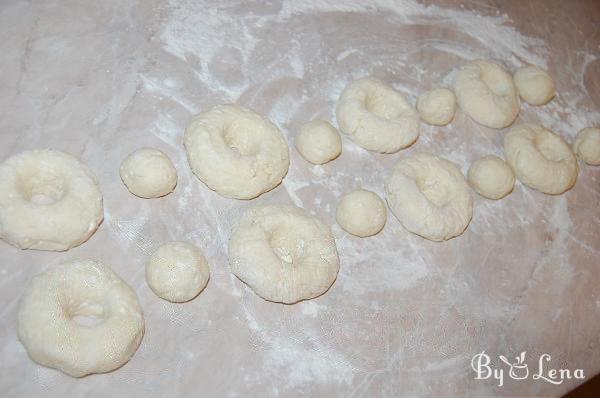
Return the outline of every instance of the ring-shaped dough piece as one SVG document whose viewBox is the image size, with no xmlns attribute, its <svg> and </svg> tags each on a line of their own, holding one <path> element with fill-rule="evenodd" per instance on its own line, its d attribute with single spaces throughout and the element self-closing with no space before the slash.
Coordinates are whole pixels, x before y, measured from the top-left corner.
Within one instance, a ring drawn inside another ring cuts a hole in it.
<svg viewBox="0 0 600 398">
<path fill-rule="evenodd" d="M 454 83 L 454 91 L 460 107 L 465 113 L 478 123 L 488 127 L 499 129 L 509 126 L 516 118 L 520 109 L 518 93 L 512 78 L 500 65 L 488 60 L 474 60 L 463 66 L 459 71 Z"/>
<path fill-rule="evenodd" d="M 184 142 L 190 166 L 195 175 L 210 188 L 223 196 L 238 199 L 252 199 L 272 189 L 281 183 L 288 170 L 289 164 L 289 148 L 280 131 L 274 124 L 252 111 L 233 105 L 219 105 L 194 117 L 185 132 Z"/>
<path fill-rule="evenodd" d="M 304 300 L 315 298 L 325 293 L 335 281 L 339 268 L 339 260 L 334 238 L 329 227 L 300 208 L 293 206 L 264 206 L 247 210 L 234 230 L 229 242 L 229 262 L 233 273 L 260 296 L 269 301 L 291 304 Z"/>
<path fill-rule="evenodd" d="M 573 187 L 576 181 L 578 173 L 578 165 L 574 154 L 563 138 L 540 125 L 532 124 L 523 124 L 514 127 L 504 136 L 504 150 L 506 159 L 520 181 L 526 185 L 543 193 L 556 195 L 561 194 Z"/>
<path fill-rule="evenodd" d="M 96 231 L 103 218 L 103 200 L 96 176 L 74 156 L 57 150 L 28 150 L 11 157 L 0 165 L 0 238 L 21 249 L 28 249 L 62 251 L 67 250 L 84 242 Z"/>
<path fill-rule="evenodd" d="M 198 295 L 207 285 L 210 275 L 208 264 L 200 249 L 190 243 L 178 241 L 171 241 L 163 244 L 153 253 L 146 264 L 146 279 L 149 286 L 157 296 L 169 301 L 178 303 L 190 301 Z"/>
<path fill-rule="evenodd" d="M 397 164 L 388 178 L 386 185 L 386 199 L 392 212 L 407 230 L 432 241 L 443 241 L 462 234 L 467 227 L 472 217 L 473 208 L 472 201 L 468 186 L 463 175 L 457 167 L 449 161 L 438 157 L 426 154 L 419 154 L 403 159 Z"/>
<path fill-rule="evenodd" d="M 393 153 L 414 143 L 419 135 L 419 114 L 401 94 L 378 79 L 367 77 L 352 82 L 344 89 L 337 103 L 336 112 L 337 121 L 341 131 L 352 139 L 355 143 L 368 150 L 384 153 Z"/>
<path fill-rule="evenodd" d="M 583 129 L 578 133 L 573 145 L 573 149 L 576 155 L 587 164 L 595 166 L 600 165 L 600 128 L 589 127 Z"/>
<path fill-rule="evenodd" d="M 509 194 L 513 189 L 515 181 L 515 176 L 509 165 L 502 159 L 494 155 L 488 155 L 474 161 L 468 172 L 468 181 L 472 188 L 480 195 L 489 199 L 499 200 Z"/>
<path fill-rule="evenodd" d="M 154 148 L 140 148 L 129 155 L 122 163 L 119 171 L 121 179 L 127 188 L 132 194 L 142 198 L 156 198 L 164 196 L 172 192 L 177 184 L 177 172 L 172 162 L 164 152 Z"/>
<path fill-rule="evenodd" d="M 83 260 L 53 266 L 46 271 L 34 277 L 23 294 L 18 311 L 18 336 L 32 360 L 43 366 L 57 369 L 74 377 L 82 377 L 89 374 L 110 372 L 126 363 L 133 355 L 141 342 L 144 332 L 144 320 L 142 310 L 134 291 L 109 268 L 93 260 Z"/>
</svg>

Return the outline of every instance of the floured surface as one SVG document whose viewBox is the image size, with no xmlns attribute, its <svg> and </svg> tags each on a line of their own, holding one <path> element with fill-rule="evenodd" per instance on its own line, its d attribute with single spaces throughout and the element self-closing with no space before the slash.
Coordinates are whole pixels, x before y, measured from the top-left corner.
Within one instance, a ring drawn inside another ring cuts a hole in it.
<svg viewBox="0 0 600 398">
<path fill-rule="evenodd" d="M 252 202 L 224 199 L 205 187 L 190 172 L 182 143 L 184 128 L 192 115 L 218 103 L 235 102 L 267 116 L 281 128 L 290 146 L 301 123 L 317 117 L 333 120 L 336 97 L 350 80 L 370 74 L 391 84 L 414 101 L 421 92 L 451 81 L 453 69 L 472 57 L 495 58 L 512 70 L 529 61 L 547 69 L 556 80 L 558 96 L 546 107 L 523 106 L 518 121 L 539 122 L 571 140 L 580 128 L 600 123 L 600 34 L 595 23 L 600 19 L 600 6 L 592 1 L 523 4 L 519 2 L 473 2 L 443 1 L 438 6 L 409 1 L 381 1 L 370 6 L 338 5 L 334 1 L 203 5 L 195 1 L 161 2 L 33 3 L 11 0 L 0 6 L 0 38 L 4 48 L 0 63 L 0 160 L 25 149 L 52 147 L 78 155 L 98 175 L 105 200 L 105 221 L 88 243 L 65 253 L 21 251 L 0 242 L 0 364 L 0 388 L 6 396 L 91 394 L 141 396 L 203 395 L 208 396 L 292 396 L 304 393 L 314 396 L 435 395 L 559 395 L 579 382 L 573 379 L 557 386 L 541 381 L 506 381 L 501 389 L 492 381 L 474 381 L 469 359 L 480 351 L 511 358 L 526 350 L 531 368 L 543 352 L 551 354 L 554 367 L 583 368 L 588 378 L 600 371 L 599 227 L 600 169 L 583 165 L 575 189 L 560 197 L 545 196 L 517 184 L 514 193 L 497 203 L 475 196 L 474 219 L 464 235 L 445 243 L 432 243 L 406 232 L 392 215 L 382 233 L 366 240 L 352 237 L 335 225 L 335 207 L 341 195 L 359 187 L 383 194 L 383 180 L 397 160 L 415 151 L 428 151 L 457 162 L 464 173 L 472 160 L 490 153 L 501 155 L 502 133 L 476 125 L 460 111 L 447 127 L 422 126 L 421 136 L 412 148 L 393 155 L 377 155 L 364 151 L 344 137 L 341 157 L 323 166 L 311 166 L 292 148 L 290 170 L 282 185 Z M 146 315 L 146 336 L 132 361 L 114 373 L 76 380 L 30 362 L 16 337 L 16 305 L 27 281 L 50 265 L 88 256 L 103 261 L 136 289 Z M 233 224 L 247 207 L 268 203 L 297 204 L 332 226 L 341 258 L 341 272 L 331 290 L 319 299 L 290 306 L 269 303 L 257 297 L 228 271 L 226 243 Z M 158 299 L 144 283 L 144 265 L 149 254 L 166 240 L 188 240 L 202 248 L 212 269 L 207 289 L 190 304 L 171 304 Z M 127 154 L 144 145 L 160 148 L 173 160 L 180 177 L 175 192 L 161 199 L 143 200 L 130 195 L 119 179 L 118 167 Z"/>
</svg>

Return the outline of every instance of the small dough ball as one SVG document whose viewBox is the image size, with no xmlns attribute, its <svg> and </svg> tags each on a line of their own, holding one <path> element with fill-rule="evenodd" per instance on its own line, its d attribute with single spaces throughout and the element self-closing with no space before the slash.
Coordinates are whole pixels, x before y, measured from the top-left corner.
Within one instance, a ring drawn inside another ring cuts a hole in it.
<svg viewBox="0 0 600 398">
<path fill-rule="evenodd" d="M 451 90 L 444 88 L 437 88 L 426 92 L 419 96 L 417 103 L 417 109 L 422 120 L 431 125 L 445 125 L 451 122 L 454 116 L 456 109 L 456 99 L 454 94 Z"/>
<path fill-rule="evenodd" d="M 305 124 L 300 128 L 300 132 L 295 141 L 295 144 L 298 151 L 306 160 L 314 164 L 324 164 L 336 158 L 340 155 L 342 149 L 340 136 L 338 132 L 329 122 L 322 120 L 314 120 Z"/>
<path fill-rule="evenodd" d="M 361 237 L 366 237 L 374 235 L 381 231 L 386 222 L 387 216 L 387 211 L 384 203 L 378 195 L 368 190 L 358 189 L 344 196 L 337 207 L 336 216 L 337 223 L 347 232 L 353 235 Z"/>
<path fill-rule="evenodd" d="M 600 165 L 600 128 L 587 127 L 583 129 L 579 132 L 573 145 L 573 149 L 576 155 L 587 164 L 596 166 Z"/>
<path fill-rule="evenodd" d="M 177 183 L 177 173 L 173 164 L 166 154 L 159 150 L 152 148 L 141 148 L 129 155 L 122 163 L 120 169 L 120 176 L 123 182 L 131 193 L 139 197 L 146 198 L 155 198 L 167 195 L 174 190 Z"/>
<path fill-rule="evenodd" d="M 532 105 L 543 105 L 549 102 L 555 95 L 555 85 L 552 78 L 547 72 L 536 66 L 532 65 L 528 65 L 517 70 L 515 73 L 513 78 L 519 94 L 524 101 Z"/>
<path fill-rule="evenodd" d="M 507 163 L 497 156 L 489 155 L 476 160 L 471 166 L 468 172 L 468 180 L 472 188 L 479 194 L 484 197 L 491 199 L 500 199 L 507 195 L 513 190 L 515 179 L 514 173 Z"/>
<path fill-rule="evenodd" d="M 150 258 L 146 266 L 146 278 L 149 286 L 157 296 L 172 302 L 186 302 L 197 296 L 207 285 L 209 278 L 209 268 L 207 262 L 200 249 L 193 245 L 186 242 L 174 241 L 165 243 L 158 248 Z"/>
</svg>

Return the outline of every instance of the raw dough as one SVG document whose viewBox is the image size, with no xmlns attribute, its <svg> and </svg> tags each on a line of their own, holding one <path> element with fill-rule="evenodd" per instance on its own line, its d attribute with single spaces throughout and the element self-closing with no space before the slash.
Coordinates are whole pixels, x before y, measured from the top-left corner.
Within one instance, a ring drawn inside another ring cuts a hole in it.
<svg viewBox="0 0 600 398">
<path fill-rule="evenodd" d="M 348 135 L 352 140 L 365 149 L 385 153 L 392 153 L 409 146 L 415 142 L 419 134 L 419 114 L 401 94 L 381 81 L 374 78 L 367 77 L 352 82 L 344 89 L 338 101 L 336 109 L 337 122 L 342 132 Z"/>
<path fill-rule="evenodd" d="M 514 75 L 514 81 L 520 97 L 526 102 L 532 105 L 543 105 L 549 102 L 555 95 L 555 86 L 553 80 L 547 72 L 536 66 L 532 65 L 528 65 L 517 70 Z"/>
<path fill-rule="evenodd" d="M 518 179 L 526 185 L 541 192 L 548 194 L 560 194 L 570 189 L 576 182 L 578 171 L 577 161 L 569 145 L 559 136 L 539 125 L 533 124 L 523 124 L 513 128 L 504 136 L 504 150 L 507 161 L 515 173 Z"/>
<path fill-rule="evenodd" d="M 370 191 L 360 189 L 352 192 L 344 196 L 337 207 L 336 215 L 336 219 L 338 223 L 343 229 L 351 234 L 361 237 L 365 237 L 374 235 L 381 231 L 386 222 L 387 216 L 387 212 L 385 204 L 379 196 Z"/>
<path fill-rule="evenodd" d="M 103 202 L 96 176 L 76 158 L 69 154 L 55 150 L 30 150 L 13 156 L 0 165 L 0 238 L 21 249 L 29 249 L 63 251 L 85 242 L 96 230 L 103 219 Z"/>
<path fill-rule="evenodd" d="M 289 169 L 289 148 L 280 131 L 274 124 L 252 111 L 233 105 L 219 105 L 194 117 L 186 130 L 184 140 L 189 162 L 194 174 L 210 188 L 223 196 L 238 199 L 252 199 L 280 184 Z"/>
<path fill-rule="evenodd" d="M 573 145 L 573 149 L 576 155 L 586 163 L 595 166 L 600 165 L 600 128 L 587 127 L 583 129 L 578 133 Z"/>
<path fill-rule="evenodd" d="M 338 132 L 329 122 L 322 120 L 314 120 L 303 125 L 295 141 L 295 144 L 298 151 L 306 160 L 314 164 L 324 164 L 336 158 L 340 155 L 342 148 L 340 136 Z"/>
<path fill-rule="evenodd" d="M 464 112 L 478 123 L 488 127 L 500 129 L 508 126 L 515 120 L 519 112 L 520 106 L 516 88 L 510 75 L 500 65 L 488 60 L 475 60 L 464 65 L 458 73 L 454 85 L 454 89 L 459 105 Z"/>
<path fill-rule="evenodd" d="M 468 174 L 468 180 L 472 188 L 479 194 L 487 198 L 496 200 L 505 197 L 513 190 L 515 179 L 514 173 L 504 160 L 494 155 L 488 155 L 476 160 L 469 169 Z"/>
<path fill-rule="evenodd" d="M 229 260 L 232 272 L 265 300 L 290 304 L 320 296 L 327 291 L 336 279 L 339 268 L 339 261 L 335 241 L 329 227 L 299 208 L 292 206 L 264 206 L 251 209 L 244 214 L 229 240 Z"/>
<path fill-rule="evenodd" d="M 433 241 L 443 241 L 462 234 L 468 225 L 472 217 L 473 208 L 468 186 L 463 175 L 455 165 L 447 160 L 426 154 L 419 154 L 401 160 L 394 168 L 386 183 L 387 202 L 392 212 L 407 230 Z"/>
<path fill-rule="evenodd" d="M 456 99 L 453 92 L 445 88 L 437 88 L 426 92 L 419 96 L 417 103 L 417 109 L 422 120 L 431 125 L 445 125 L 451 122 L 454 116 L 456 109 Z"/>
<path fill-rule="evenodd" d="M 175 168 L 168 156 L 158 149 L 150 148 L 141 148 L 129 155 L 123 162 L 120 168 L 120 176 L 123 182 L 131 193 L 142 198 L 155 198 L 165 196 L 173 191 L 177 183 L 177 173 Z"/>
<path fill-rule="evenodd" d="M 44 366 L 57 369 L 74 377 L 80 377 L 93 373 L 105 373 L 118 368 L 127 362 L 137 350 L 144 333 L 144 320 L 142 310 L 133 290 L 109 268 L 94 260 L 81 260 L 53 266 L 46 271 L 34 277 L 26 289 L 21 300 L 18 312 L 18 336 L 32 360 Z"/>
<path fill-rule="evenodd" d="M 146 265 L 146 279 L 150 287 L 157 296 L 172 302 L 186 302 L 197 296 L 207 285 L 209 278 L 209 268 L 207 262 L 200 249 L 193 245 L 186 242 L 174 241 L 162 244 L 152 255 Z"/>
</svg>

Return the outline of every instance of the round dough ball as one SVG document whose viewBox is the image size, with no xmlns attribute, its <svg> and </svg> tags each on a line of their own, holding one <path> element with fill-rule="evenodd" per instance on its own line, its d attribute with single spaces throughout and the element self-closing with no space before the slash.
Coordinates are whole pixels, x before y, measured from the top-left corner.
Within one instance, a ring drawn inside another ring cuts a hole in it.
<svg viewBox="0 0 600 398">
<path fill-rule="evenodd" d="M 516 118 L 520 109 L 519 98 L 512 78 L 500 65 L 488 60 L 475 60 L 464 65 L 458 73 L 454 85 L 454 90 L 459 105 L 465 113 L 478 123 L 488 127 L 500 129 L 509 126 Z"/>
<path fill-rule="evenodd" d="M 513 127 L 504 137 L 504 150 L 507 161 L 520 181 L 526 185 L 543 193 L 558 195 L 568 190 L 575 184 L 578 173 L 578 167 L 576 159 L 569 145 L 558 135 L 546 129 L 542 126 L 534 124 L 524 124 Z"/>
<path fill-rule="evenodd" d="M 81 260 L 53 266 L 46 271 L 34 277 L 26 289 L 21 299 L 18 312 L 18 336 L 32 360 L 44 366 L 57 369 L 74 377 L 81 377 L 89 374 L 110 372 L 126 363 L 133 355 L 141 342 L 144 332 L 144 320 L 141 307 L 133 290 L 109 268 L 94 260 Z"/>
<path fill-rule="evenodd" d="M 305 124 L 300 128 L 300 132 L 295 141 L 295 144 L 298 151 L 306 160 L 314 164 L 324 164 L 336 158 L 340 155 L 342 148 L 340 135 L 337 131 L 329 122 L 322 120 L 314 120 Z"/>
<path fill-rule="evenodd" d="M 502 198 L 509 194 L 513 189 L 515 180 L 514 174 L 511 168 L 499 157 L 493 155 L 489 155 L 476 160 L 470 167 L 468 173 L 468 180 L 472 188 L 479 194 L 484 197 L 497 200 Z"/>
<path fill-rule="evenodd" d="M 573 144 L 573 149 L 576 155 L 586 163 L 595 166 L 600 165 L 600 129 L 598 128 L 589 127 L 581 130 L 578 134 Z"/>
<path fill-rule="evenodd" d="M 419 114 L 401 94 L 381 81 L 374 78 L 367 77 L 352 82 L 344 89 L 337 103 L 336 114 L 338 124 L 342 132 L 359 145 L 368 150 L 384 153 L 393 153 L 414 143 L 419 135 Z"/>
<path fill-rule="evenodd" d="M 82 244 L 96 231 L 103 218 L 103 200 L 96 176 L 83 164 L 78 159 L 67 153 L 55 150 L 31 150 L 12 156 L 0 165 L 0 238 L 21 249 L 29 249 L 63 251 Z"/>
<path fill-rule="evenodd" d="M 232 272 L 262 298 L 270 301 L 290 304 L 320 296 L 326 292 L 336 279 L 339 268 L 339 261 L 335 241 L 329 227 L 296 206 L 263 206 L 248 210 L 234 230 L 229 242 L 229 260 Z"/>
<path fill-rule="evenodd" d="M 185 132 L 184 142 L 190 166 L 195 175 L 211 189 L 223 196 L 238 199 L 252 199 L 272 189 L 281 183 L 288 170 L 289 164 L 289 148 L 280 131 L 274 124 L 252 111 L 233 105 L 219 105 L 194 117 Z"/>
<path fill-rule="evenodd" d="M 426 92 L 419 96 L 417 103 L 417 109 L 422 120 L 431 125 L 445 125 L 451 122 L 454 116 L 456 109 L 456 99 L 453 92 L 445 88 L 437 88 Z"/>
<path fill-rule="evenodd" d="M 150 148 L 141 148 L 129 155 L 122 163 L 120 169 L 120 176 L 123 182 L 130 192 L 135 195 L 142 198 L 155 198 L 165 196 L 173 191 L 177 183 L 177 173 L 175 168 L 168 156 L 158 149 Z"/>
<path fill-rule="evenodd" d="M 555 85 L 553 80 L 547 72 L 536 66 L 532 65 L 528 65 L 517 70 L 514 75 L 514 81 L 520 97 L 526 102 L 532 105 L 543 105 L 549 102 L 555 95 Z"/>
<path fill-rule="evenodd" d="M 374 193 L 370 191 L 360 189 L 352 192 L 344 196 L 337 208 L 336 215 L 336 219 L 339 225 L 346 231 L 351 234 L 361 237 L 365 237 L 374 235 L 381 231 L 386 222 L 387 216 L 387 211 L 384 203 L 380 197 Z"/>
<path fill-rule="evenodd" d="M 207 285 L 209 278 L 209 268 L 207 262 L 200 249 L 193 245 L 186 242 L 174 241 L 162 244 L 152 255 L 146 265 L 146 279 L 149 286 L 156 295 L 171 302 L 186 302 L 196 297 Z"/>
<path fill-rule="evenodd" d="M 401 160 L 395 167 L 389 177 L 386 184 L 386 199 L 392 212 L 406 229 L 411 232 L 433 241 L 443 241 L 462 234 L 470 222 L 473 210 L 471 197 L 468 186 L 463 175 L 455 165 L 447 160 L 426 154 L 419 154 Z"/>
</svg>

